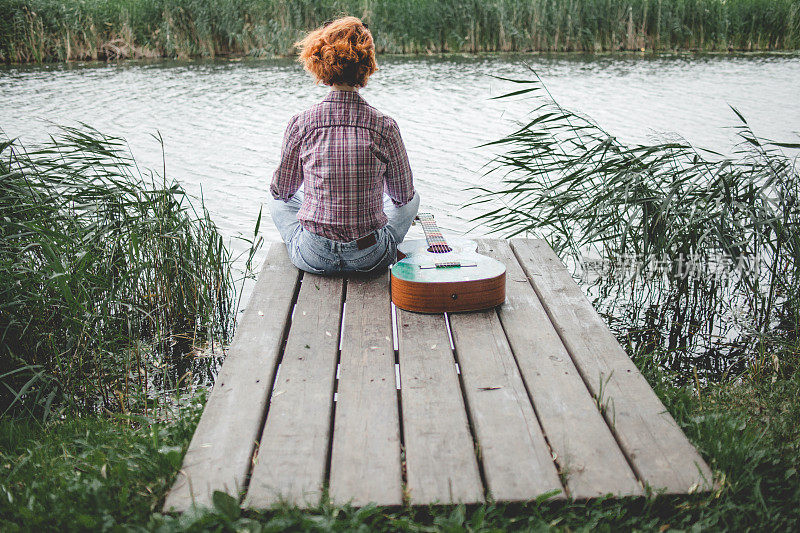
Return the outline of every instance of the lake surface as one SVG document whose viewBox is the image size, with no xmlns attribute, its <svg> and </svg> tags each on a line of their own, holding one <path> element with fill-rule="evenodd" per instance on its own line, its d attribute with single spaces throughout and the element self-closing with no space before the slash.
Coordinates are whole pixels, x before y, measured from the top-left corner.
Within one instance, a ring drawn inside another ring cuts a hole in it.
<svg viewBox="0 0 800 533">
<path fill-rule="evenodd" d="M 674 132 L 703 147 L 730 152 L 736 118 L 728 106 L 734 106 L 747 117 L 757 134 L 772 139 L 797 142 L 800 129 L 800 55 L 780 55 L 643 57 L 562 55 L 558 56 L 504 55 L 407 57 L 379 56 L 379 70 L 361 93 L 368 102 L 398 120 L 425 209 L 434 212 L 444 230 L 460 235 L 475 226 L 468 221 L 479 211 L 461 208 L 473 195 L 467 188 L 497 180 L 483 175 L 493 152 L 477 146 L 504 136 L 539 102 L 534 98 L 490 99 L 520 87 L 492 76 L 531 79 L 526 63 L 537 71 L 559 104 L 587 115 L 622 140 L 636 142 Z M 323 98 L 328 88 L 314 85 L 298 64 L 290 60 L 252 60 L 180 62 L 171 61 L 0 67 L 0 126 L 8 136 L 32 145 L 56 130 L 54 123 L 69 125 L 84 122 L 105 133 L 126 137 L 140 165 L 161 169 L 161 151 L 152 134 L 160 132 L 165 144 L 167 175 L 180 181 L 192 195 L 202 194 L 213 217 L 236 251 L 244 248 L 234 235 L 251 235 L 260 206 L 266 207 L 261 233 L 267 241 L 280 239 L 266 212 L 269 181 L 278 160 L 284 130 L 289 117 Z M 469 235 L 482 236 L 486 230 L 477 226 Z"/>
</svg>

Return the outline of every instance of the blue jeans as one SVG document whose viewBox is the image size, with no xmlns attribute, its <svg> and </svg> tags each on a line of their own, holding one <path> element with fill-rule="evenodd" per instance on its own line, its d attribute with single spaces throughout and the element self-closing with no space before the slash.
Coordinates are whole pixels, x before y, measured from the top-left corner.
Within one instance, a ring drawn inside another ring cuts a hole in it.
<svg viewBox="0 0 800 533">
<path fill-rule="evenodd" d="M 402 207 L 396 207 L 388 196 L 384 195 L 384 211 L 388 219 L 388 224 L 376 231 L 377 243 L 359 251 L 356 241 L 344 242 L 336 241 L 313 233 L 303 228 L 297 218 L 297 214 L 303 202 L 303 187 L 287 202 L 277 199 L 271 200 L 270 209 L 272 218 L 286 246 L 292 263 L 301 270 L 316 274 L 334 274 L 344 272 L 377 272 L 385 269 L 396 261 L 396 247 L 405 237 L 417 213 L 420 201 L 419 194 L 415 192 L 413 199 Z"/>
</svg>

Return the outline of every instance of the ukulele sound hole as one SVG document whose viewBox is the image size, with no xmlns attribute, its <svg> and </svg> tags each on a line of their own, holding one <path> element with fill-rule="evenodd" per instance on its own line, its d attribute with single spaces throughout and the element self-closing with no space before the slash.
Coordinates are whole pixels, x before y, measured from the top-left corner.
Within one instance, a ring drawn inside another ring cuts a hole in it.
<svg viewBox="0 0 800 533">
<path fill-rule="evenodd" d="M 429 246 L 427 249 L 428 252 L 435 253 L 445 253 L 453 251 L 451 250 L 453 249 L 446 245 L 436 245 L 432 246 Z"/>
</svg>

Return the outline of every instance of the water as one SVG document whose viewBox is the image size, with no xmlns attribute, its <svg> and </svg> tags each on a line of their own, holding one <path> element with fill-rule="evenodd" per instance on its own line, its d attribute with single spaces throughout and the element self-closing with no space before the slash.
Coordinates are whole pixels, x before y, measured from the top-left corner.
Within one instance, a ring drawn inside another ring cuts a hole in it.
<svg viewBox="0 0 800 533">
<path fill-rule="evenodd" d="M 537 103 L 534 99 L 491 100 L 521 86 L 492 77 L 531 78 L 524 61 L 538 72 L 559 104 L 587 115 L 625 142 L 647 141 L 666 132 L 674 132 L 703 147 L 730 152 L 736 118 L 728 106 L 734 106 L 747 117 L 757 133 L 771 139 L 796 142 L 800 131 L 800 55 L 785 55 L 632 57 L 564 55 L 556 56 L 504 55 L 405 57 L 379 56 L 380 69 L 361 93 L 368 102 L 398 120 L 425 209 L 434 212 L 446 233 L 482 236 L 486 230 L 468 221 L 480 211 L 461 208 L 473 195 L 467 188 L 497 180 L 483 175 L 493 151 L 476 146 L 508 134 Z M 159 131 L 165 142 L 167 175 L 178 179 L 191 194 L 202 195 L 214 219 L 237 253 L 245 247 L 236 234 L 251 235 L 260 206 L 266 206 L 271 174 L 278 160 L 285 125 L 292 115 L 323 98 L 328 88 L 314 85 L 298 64 L 290 60 L 248 60 L 185 62 L 171 61 L 0 67 L 0 126 L 6 134 L 33 145 L 55 130 L 54 123 L 72 125 L 83 121 L 104 133 L 126 137 L 140 165 L 161 169 L 161 151 L 153 135 Z M 280 240 L 266 212 L 261 231 L 266 240 Z"/>
</svg>

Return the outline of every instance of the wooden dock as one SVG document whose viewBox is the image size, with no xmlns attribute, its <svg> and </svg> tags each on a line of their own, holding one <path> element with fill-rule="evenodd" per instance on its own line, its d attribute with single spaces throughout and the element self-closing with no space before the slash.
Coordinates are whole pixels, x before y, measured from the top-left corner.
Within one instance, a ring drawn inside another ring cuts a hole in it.
<svg viewBox="0 0 800 533">
<path fill-rule="evenodd" d="M 241 498 L 243 506 L 262 509 L 281 502 L 314 507 L 326 493 L 333 503 L 361 505 L 371 502 L 389 506 L 529 500 L 555 490 L 555 498 L 590 498 L 603 495 L 638 496 L 650 489 L 675 494 L 710 489 L 712 474 L 549 246 L 541 240 L 479 240 L 479 251 L 507 264 L 507 301 L 500 307 L 482 312 L 446 315 L 420 315 L 391 308 L 387 274 L 373 279 L 317 276 L 300 272 L 290 264 L 283 243 L 273 244 L 183 462 L 183 467 L 165 501 L 165 511 L 182 511 L 194 504 L 209 505 L 216 489 Z"/>
</svg>

